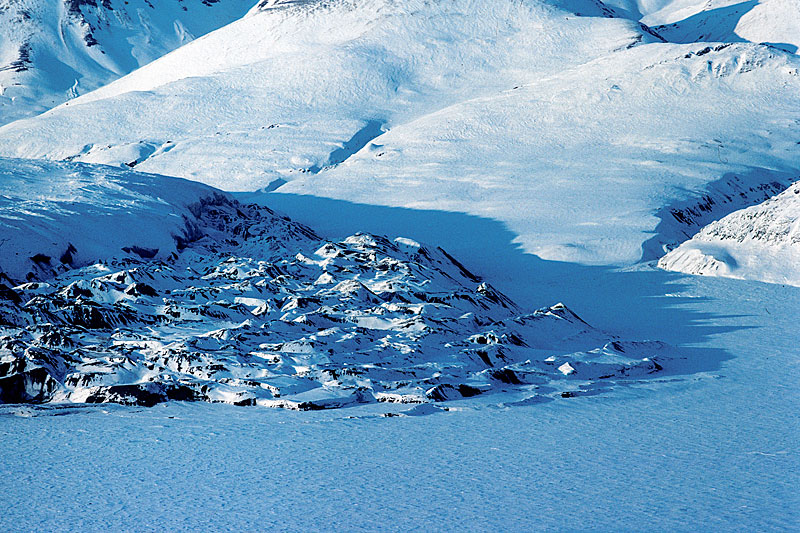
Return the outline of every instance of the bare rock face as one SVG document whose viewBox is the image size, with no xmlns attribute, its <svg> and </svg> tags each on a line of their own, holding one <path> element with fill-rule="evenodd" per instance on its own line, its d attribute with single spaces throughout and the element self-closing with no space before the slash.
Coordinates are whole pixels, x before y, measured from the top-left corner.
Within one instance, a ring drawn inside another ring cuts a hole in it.
<svg viewBox="0 0 800 533">
<path fill-rule="evenodd" d="M 357 234 L 340 241 L 323 241 L 311 230 L 264 208 L 225 200 L 196 207 L 195 239 L 185 241 L 180 251 L 162 259 L 132 255 L 66 271 L 49 280 L 0 287 L 0 400 L 5 403 L 44 402 L 108 402 L 148 406 L 168 400 L 220 402 L 301 409 L 323 409 L 377 401 L 409 403 L 443 402 L 520 387 L 555 393 L 572 383 L 644 376 L 660 371 L 670 352 L 659 343 L 623 343 L 593 328 L 562 305 L 526 312 L 509 298 L 474 275 L 447 253 L 409 240 Z"/>
</svg>

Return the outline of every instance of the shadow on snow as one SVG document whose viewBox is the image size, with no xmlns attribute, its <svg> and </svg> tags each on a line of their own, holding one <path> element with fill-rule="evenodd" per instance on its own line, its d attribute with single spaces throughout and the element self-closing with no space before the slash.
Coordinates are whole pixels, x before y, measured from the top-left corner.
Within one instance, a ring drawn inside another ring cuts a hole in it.
<svg viewBox="0 0 800 533">
<path fill-rule="evenodd" d="M 680 366 L 664 373 L 685 375 L 717 370 L 721 362 L 732 357 L 724 350 L 698 346 L 708 342 L 710 336 L 749 327 L 712 325 L 720 319 L 732 317 L 689 308 L 705 300 L 695 297 L 672 296 L 687 286 L 680 281 L 687 276 L 647 267 L 625 270 L 612 267 L 587 266 L 563 262 L 547 261 L 523 251 L 515 242 L 516 235 L 501 222 L 461 213 L 377 206 L 304 195 L 260 192 L 238 194 L 240 201 L 259 203 L 284 213 L 294 220 L 312 227 L 326 239 L 339 239 L 358 232 L 366 232 L 393 237 L 402 236 L 445 249 L 469 269 L 508 295 L 524 309 L 530 310 L 562 302 L 593 326 L 628 339 L 665 341 L 679 348 L 685 359 Z"/>
</svg>

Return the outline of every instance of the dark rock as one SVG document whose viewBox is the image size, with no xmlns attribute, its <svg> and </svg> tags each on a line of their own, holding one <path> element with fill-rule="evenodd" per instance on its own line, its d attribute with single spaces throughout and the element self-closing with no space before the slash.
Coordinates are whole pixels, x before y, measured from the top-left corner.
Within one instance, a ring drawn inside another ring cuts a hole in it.
<svg viewBox="0 0 800 533">
<path fill-rule="evenodd" d="M 439 384 L 426 392 L 426 396 L 433 401 L 445 401 L 453 399 L 476 396 L 482 393 L 481 389 L 465 384 L 460 384 L 456 386 L 449 384 Z"/>
<path fill-rule="evenodd" d="M 111 327 L 111 325 L 97 305 L 90 303 L 76 303 L 66 309 L 67 320 L 70 324 L 83 327 L 90 329 L 106 329 Z"/>
<path fill-rule="evenodd" d="M 138 256 L 143 259 L 151 259 L 155 257 L 158 253 L 160 249 L 152 249 L 136 246 L 132 246 L 130 247 L 123 247 L 122 250 L 127 253 L 132 253 Z"/>
<path fill-rule="evenodd" d="M 165 393 L 168 400 L 181 401 L 200 401 L 205 398 L 195 390 L 188 386 L 182 385 L 175 385 L 173 386 L 169 386 L 165 388 Z"/>
<path fill-rule="evenodd" d="M 8 404 L 11 403 L 40 403 L 49 400 L 54 392 L 58 389 L 59 384 L 49 373 L 45 368 L 38 367 L 22 372 L 13 374 L 0 378 L 0 403 Z"/>
<path fill-rule="evenodd" d="M 167 395 L 162 386 L 156 383 L 142 383 L 144 384 L 122 385 L 114 385 L 101 387 L 87 397 L 86 403 L 116 403 L 124 405 L 134 405 L 147 407 L 151 407 L 168 399 Z"/>
<path fill-rule="evenodd" d="M 506 368 L 495 370 L 490 373 L 491 377 L 503 383 L 509 384 L 513 384 L 517 385 L 522 384 L 522 382 L 517 375 L 513 370 Z"/>
<path fill-rule="evenodd" d="M 129 285 L 124 292 L 129 295 L 136 296 L 144 296 L 157 297 L 158 295 L 157 291 L 152 287 L 144 283 L 134 283 Z"/>
<path fill-rule="evenodd" d="M 65 251 L 61 256 L 59 260 L 63 264 L 72 265 L 74 261 L 74 256 L 77 252 L 77 249 L 70 243 Z"/>
<path fill-rule="evenodd" d="M 74 299 L 81 298 L 86 299 L 90 299 L 94 296 L 91 290 L 82 287 L 77 283 L 73 283 L 66 287 L 62 294 L 65 298 Z"/>
<path fill-rule="evenodd" d="M 33 261 L 33 262 L 40 266 L 45 265 L 50 266 L 51 257 L 41 253 L 37 253 L 37 254 L 29 258 Z"/>
<path fill-rule="evenodd" d="M 470 397 L 478 395 L 482 393 L 481 389 L 469 385 L 463 384 L 458 385 L 458 392 L 463 397 Z"/>
<path fill-rule="evenodd" d="M 256 405 L 256 399 L 254 398 L 245 398 L 234 402 L 235 407 L 236 406 L 252 406 Z"/>
<path fill-rule="evenodd" d="M 16 291 L 9 287 L 4 284 L 0 283 L 0 299 L 9 301 L 14 304 L 18 305 L 22 303 L 22 299 Z"/>
</svg>

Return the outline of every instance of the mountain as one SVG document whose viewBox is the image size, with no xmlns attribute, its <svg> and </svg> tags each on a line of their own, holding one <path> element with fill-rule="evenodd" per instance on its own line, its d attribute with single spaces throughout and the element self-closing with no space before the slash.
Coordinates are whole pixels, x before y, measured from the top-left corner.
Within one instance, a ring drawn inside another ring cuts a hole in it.
<svg viewBox="0 0 800 533">
<path fill-rule="evenodd" d="M 800 182 L 796 182 L 789 189 L 758 205 L 737 211 L 709 224 L 693 237 L 660 259 L 658 265 L 664 269 L 692 274 L 748 279 L 800 286 Z"/>
<path fill-rule="evenodd" d="M 218 192 L 211 188 L 195 182 L 140 173 L 133 173 L 109 167 L 94 167 L 90 165 L 1 159 L 0 167 L 0 275 L 18 282 L 46 279 L 59 274 L 69 267 L 84 266 L 106 258 L 149 255 L 162 260 L 175 252 L 181 240 L 189 240 L 194 230 L 194 206 L 213 201 Z"/>
<path fill-rule="evenodd" d="M 658 259 L 745 277 L 794 276 L 800 143 L 800 59 L 796 52 L 795 3 L 774 1 L 642 0 L 254 0 L 248 14 L 92 92 L 0 129 L 0 245 L 0 530 L 251 530 L 686 531 L 796 530 L 797 415 L 799 287 L 657 269 Z M 82 14 L 105 5 L 81 2 Z"/>
<path fill-rule="evenodd" d="M 429 403 L 517 389 L 529 393 L 528 403 L 609 391 L 609 378 L 644 379 L 680 362 L 668 346 L 658 342 L 630 342 L 593 328 L 561 304 L 527 311 L 473 274 L 441 248 L 424 246 L 410 239 L 357 234 L 338 241 L 325 241 L 309 229 L 263 207 L 241 204 L 223 192 L 183 180 L 83 164 L 0 160 L 0 225 L 3 231 L 0 289 L 0 403 L 62 402 L 152 405 L 169 400 L 190 400 L 299 409 L 321 409 L 376 402 Z"/>
<path fill-rule="evenodd" d="M 683 43 L 705 41 L 764 43 L 796 54 L 800 45 L 800 4 L 792 0 L 674 0 L 661 3 L 645 2 L 653 7 L 641 18 L 642 22 L 650 25 L 658 33 L 670 41 Z"/>
<path fill-rule="evenodd" d="M 274 2 L 256 5 L 248 15 L 116 81 L 37 117 L 0 127 L 0 155 L 112 164 L 200 181 L 228 191 L 272 190 L 387 206 L 455 211 L 496 219 L 510 227 L 525 250 L 546 259 L 596 264 L 626 264 L 657 257 L 696 231 L 658 217 L 664 206 L 704 195 L 708 187 L 733 175 L 755 188 L 768 181 L 786 187 L 797 177 L 797 140 L 800 136 L 800 57 L 773 46 L 746 42 L 673 44 L 639 22 L 602 10 L 594 0 L 564 2 L 500 0 L 491 4 L 469 0 L 442 2 L 367 0 L 359 2 Z"/>
<path fill-rule="evenodd" d="M 316 198 L 471 215 L 504 223 L 524 251 L 548 260 L 607 265 L 654 260 L 711 221 L 779 193 L 798 179 L 797 140 L 800 136 L 800 57 L 772 45 L 745 42 L 675 44 L 641 21 L 665 12 L 587 2 L 500 1 L 496 3 L 366 0 L 362 2 L 260 2 L 243 17 L 111 83 L 42 114 L 0 127 L 0 153 L 29 159 L 2 158 L 3 292 L 6 333 L 3 401 L 65 401 L 151 404 L 175 398 L 302 408 L 334 407 L 374 401 L 423 402 L 460 398 L 523 385 L 548 397 L 602 388 L 593 380 L 642 376 L 661 371 L 676 359 L 664 344 L 627 342 L 592 327 L 561 305 L 526 311 L 440 248 L 419 244 L 417 234 L 386 238 L 363 232 L 376 221 L 354 215 L 312 213 L 323 220 L 319 233 L 268 208 L 289 198 Z M 684 252 L 706 237 L 733 239 L 713 224 L 661 261 L 666 268 L 689 264 Z M 493 273 L 519 265 L 495 266 L 479 240 L 460 244 L 465 260 Z M 332 232 L 328 224 L 344 218 L 366 227 L 351 235 Z M 788 214 L 769 233 L 771 242 L 787 232 Z M 84 21 L 85 44 L 104 34 Z M 438 216 L 433 243 L 451 232 Z M 96 14 L 111 5 L 80 4 Z M 292 208 L 304 220 L 314 207 Z M 743 219 L 737 212 L 716 224 Z M 740 222 L 730 235 L 748 233 Z"/>
<path fill-rule="evenodd" d="M 116 79 L 211 31 L 240 18 L 253 6 L 254 0 L 123 0 L 5 0 L 0 3 L 0 124 L 37 114 Z"/>
</svg>

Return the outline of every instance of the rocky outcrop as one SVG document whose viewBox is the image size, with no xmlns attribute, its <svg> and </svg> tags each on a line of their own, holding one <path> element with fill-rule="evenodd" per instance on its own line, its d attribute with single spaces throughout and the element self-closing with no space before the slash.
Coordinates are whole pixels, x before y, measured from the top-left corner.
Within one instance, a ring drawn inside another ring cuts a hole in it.
<svg viewBox="0 0 800 533">
<path fill-rule="evenodd" d="M 323 241 L 311 230 L 263 208 L 230 201 L 205 203 L 195 209 L 196 237 L 167 258 L 133 255 L 66 271 L 46 281 L 0 286 L 1 317 L 6 317 L 0 328 L 0 389 L 2 402 L 107 402 L 148 406 L 168 400 L 221 402 L 305 410 L 334 408 L 379 401 L 404 403 L 437 402 L 462 399 L 518 387 L 536 388 L 569 382 L 641 377 L 659 371 L 671 352 L 662 344 L 623 343 L 589 326 L 562 304 L 526 312 L 511 299 L 470 272 L 446 252 L 407 240 L 358 233 L 340 241 Z"/>
</svg>

